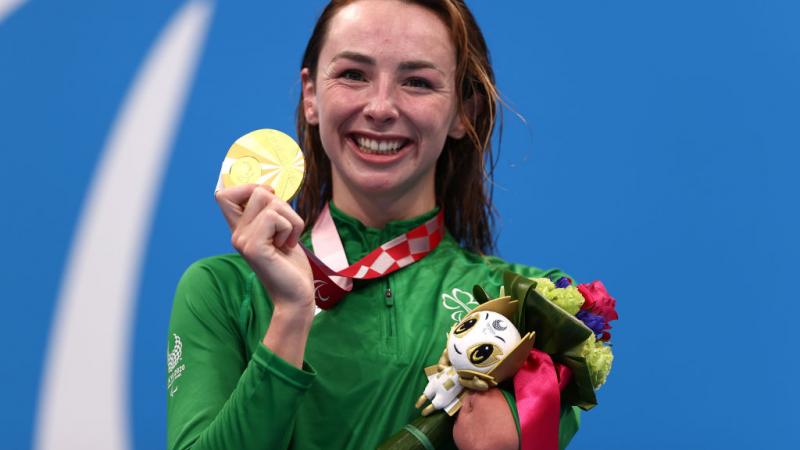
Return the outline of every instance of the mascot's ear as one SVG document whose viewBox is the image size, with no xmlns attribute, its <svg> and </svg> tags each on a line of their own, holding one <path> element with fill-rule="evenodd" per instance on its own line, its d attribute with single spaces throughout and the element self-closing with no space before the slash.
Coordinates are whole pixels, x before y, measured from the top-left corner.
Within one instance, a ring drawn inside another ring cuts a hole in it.
<svg viewBox="0 0 800 450">
<path fill-rule="evenodd" d="M 473 288 L 473 296 L 478 303 L 481 304 L 485 303 L 489 300 L 489 296 L 488 295 L 482 287 L 476 284 Z"/>
<path fill-rule="evenodd" d="M 520 301 L 512 300 L 511 296 L 506 296 L 495 299 L 489 301 L 485 301 L 470 312 L 470 314 L 480 311 L 492 311 L 501 314 L 512 322 L 516 327 Z M 475 294 L 476 299 L 479 297 Z"/>
</svg>

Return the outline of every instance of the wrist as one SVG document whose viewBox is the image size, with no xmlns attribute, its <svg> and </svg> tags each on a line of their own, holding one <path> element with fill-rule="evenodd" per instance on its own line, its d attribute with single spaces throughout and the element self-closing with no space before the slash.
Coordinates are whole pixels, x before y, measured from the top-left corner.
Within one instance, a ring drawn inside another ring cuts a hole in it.
<svg viewBox="0 0 800 450">
<path fill-rule="evenodd" d="M 276 305 L 262 343 L 279 357 L 298 368 L 302 367 L 305 348 L 314 315 L 314 310 L 307 311 L 308 308 L 302 308 L 292 305 L 277 307 Z"/>
<path fill-rule="evenodd" d="M 314 317 L 316 308 L 315 302 L 311 301 L 312 302 L 299 304 L 295 302 L 282 302 L 275 305 L 273 310 L 272 317 L 270 321 L 270 326 L 277 323 L 290 327 L 309 328 Z"/>
</svg>

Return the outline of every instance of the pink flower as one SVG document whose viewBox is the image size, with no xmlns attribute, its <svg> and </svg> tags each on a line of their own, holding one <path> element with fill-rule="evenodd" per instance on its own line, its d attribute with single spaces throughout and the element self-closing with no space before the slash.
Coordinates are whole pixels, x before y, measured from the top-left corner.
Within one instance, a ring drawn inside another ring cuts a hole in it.
<svg viewBox="0 0 800 450">
<path fill-rule="evenodd" d="M 615 309 L 616 302 L 614 298 L 610 296 L 602 282 L 598 280 L 589 283 L 579 284 L 577 288 L 584 298 L 585 301 L 581 308 L 602 317 L 605 322 L 604 332 L 601 339 L 606 341 L 610 339 L 610 334 L 606 331 L 611 328 L 610 321 L 618 319 L 618 315 Z"/>
</svg>

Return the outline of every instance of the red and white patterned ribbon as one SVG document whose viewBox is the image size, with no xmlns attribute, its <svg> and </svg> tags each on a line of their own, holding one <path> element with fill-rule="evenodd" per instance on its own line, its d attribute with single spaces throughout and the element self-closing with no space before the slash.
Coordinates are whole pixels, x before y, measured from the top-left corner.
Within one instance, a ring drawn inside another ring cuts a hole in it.
<svg viewBox="0 0 800 450">
<path fill-rule="evenodd" d="M 444 232 L 444 216 L 442 210 L 431 219 L 409 231 L 390 240 L 372 251 L 354 264 L 348 266 L 345 251 L 327 204 L 322 211 L 311 232 L 311 239 L 314 253 L 304 247 L 314 275 L 316 305 L 323 309 L 331 309 L 352 289 L 352 279 L 372 279 L 384 276 L 418 261 L 435 249 L 442 239 Z"/>
</svg>

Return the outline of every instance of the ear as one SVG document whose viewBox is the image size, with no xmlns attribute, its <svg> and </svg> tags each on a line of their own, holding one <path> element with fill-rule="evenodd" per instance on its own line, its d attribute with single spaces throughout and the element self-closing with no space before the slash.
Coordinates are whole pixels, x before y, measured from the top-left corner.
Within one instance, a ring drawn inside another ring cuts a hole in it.
<svg viewBox="0 0 800 450">
<path fill-rule="evenodd" d="M 314 81 L 308 68 L 303 68 L 301 71 L 301 77 L 303 101 L 303 111 L 305 116 L 306 122 L 312 125 L 318 125 L 319 123 L 316 101 L 316 91 Z"/>
<path fill-rule="evenodd" d="M 481 95 L 476 93 L 470 98 L 463 100 L 462 108 L 463 108 L 465 117 L 474 122 L 475 118 L 482 112 L 483 98 Z M 466 134 L 466 124 L 461 116 L 457 114 L 452 124 L 448 136 L 454 139 L 462 139 Z"/>
</svg>

